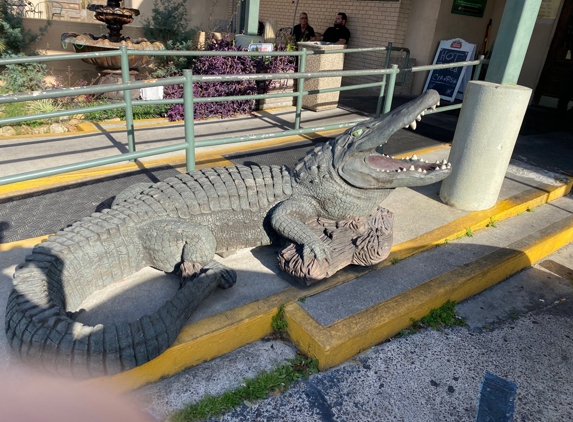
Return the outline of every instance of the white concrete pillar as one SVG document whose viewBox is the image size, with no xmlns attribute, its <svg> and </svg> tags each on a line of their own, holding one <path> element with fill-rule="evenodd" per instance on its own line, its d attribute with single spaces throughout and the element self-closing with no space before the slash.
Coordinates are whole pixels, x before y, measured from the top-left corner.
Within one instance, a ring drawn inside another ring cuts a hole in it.
<svg viewBox="0 0 573 422">
<path fill-rule="evenodd" d="M 530 88 L 514 85 L 503 85 L 482 81 L 470 81 L 467 87 L 449 158 L 452 166 L 452 174 L 441 183 L 440 198 L 444 203 L 463 210 L 472 211 L 488 209 L 496 204 L 498 197 L 532 91 Z"/>
</svg>

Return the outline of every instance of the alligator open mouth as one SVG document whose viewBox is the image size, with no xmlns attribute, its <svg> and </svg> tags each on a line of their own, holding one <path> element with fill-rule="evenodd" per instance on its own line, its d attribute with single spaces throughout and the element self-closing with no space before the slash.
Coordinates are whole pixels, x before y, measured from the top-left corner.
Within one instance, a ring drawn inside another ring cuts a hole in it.
<svg viewBox="0 0 573 422">
<path fill-rule="evenodd" d="M 414 155 L 402 159 L 389 156 L 383 153 L 383 146 L 394 133 L 403 128 L 410 128 L 415 129 L 428 109 L 435 109 L 439 103 L 440 97 L 436 91 L 429 90 L 421 96 L 379 118 L 360 123 L 339 137 L 336 141 L 334 164 L 340 176 L 348 183 L 359 188 L 369 189 L 392 188 L 404 186 L 418 186 L 430 184 L 442 180 L 451 173 L 451 166 L 446 159 L 432 163 Z"/>
<path fill-rule="evenodd" d="M 423 173 L 427 173 L 428 171 L 445 170 L 451 167 L 451 165 L 447 160 L 437 161 L 434 163 L 430 163 L 422 158 L 418 158 L 416 155 L 406 157 L 401 159 L 397 159 L 384 154 L 375 153 L 366 157 L 366 163 L 371 167 L 378 171 L 387 172 L 396 172 L 396 173 L 408 171 Z"/>
</svg>

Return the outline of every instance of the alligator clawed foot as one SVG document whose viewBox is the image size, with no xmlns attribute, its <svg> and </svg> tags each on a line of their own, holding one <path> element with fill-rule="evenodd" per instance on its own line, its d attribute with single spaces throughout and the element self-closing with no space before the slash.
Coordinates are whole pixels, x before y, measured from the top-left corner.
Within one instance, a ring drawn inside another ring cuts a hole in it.
<svg viewBox="0 0 573 422">
<path fill-rule="evenodd" d="M 307 243 L 303 245 L 302 258 L 305 263 L 310 263 L 314 259 L 322 264 L 330 264 L 331 260 L 330 249 L 327 245 L 320 240 L 316 240 Z"/>
<path fill-rule="evenodd" d="M 222 289 L 227 289 L 231 287 L 236 283 L 237 277 L 236 271 L 216 261 L 213 261 L 203 267 L 199 267 L 199 270 L 193 273 L 189 276 L 185 276 L 183 268 L 184 264 L 193 265 L 193 269 L 198 264 L 184 263 L 181 264 L 182 270 L 182 275 L 180 283 L 180 288 L 182 288 L 190 282 L 191 282 L 198 277 L 209 272 L 213 276 L 218 277 L 219 279 L 218 287 Z"/>
<path fill-rule="evenodd" d="M 190 278 L 199 273 L 203 267 L 203 265 L 199 263 L 195 262 L 189 262 L 183 261 L 180 266 L 181 277 L 182 281 L 183 279 Z"/>
<path fill-rule="evenodd" d="M 214 269 L 219 271 L 221 278 L 219 282 L 218 287 L 222 289 L 227 289 L 235 285 L 237 278 L 237 272 L 231 268 L 228 267 L 220 263 L 216 262 L 212 262 Z"/>
</svg>

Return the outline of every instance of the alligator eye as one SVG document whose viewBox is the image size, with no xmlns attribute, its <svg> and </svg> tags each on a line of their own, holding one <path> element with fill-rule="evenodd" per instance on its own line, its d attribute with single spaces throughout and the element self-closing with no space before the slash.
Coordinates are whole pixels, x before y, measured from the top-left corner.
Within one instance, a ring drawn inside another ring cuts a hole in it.
<svg viewBox="0 0 573 422">
<path fill-rule="evenodd" d="M 355 137 L 357 137 L 361 135 L 363 131 L 363 129 L 359 129 L 352 132 L 352 136 Z"/>
</svg>

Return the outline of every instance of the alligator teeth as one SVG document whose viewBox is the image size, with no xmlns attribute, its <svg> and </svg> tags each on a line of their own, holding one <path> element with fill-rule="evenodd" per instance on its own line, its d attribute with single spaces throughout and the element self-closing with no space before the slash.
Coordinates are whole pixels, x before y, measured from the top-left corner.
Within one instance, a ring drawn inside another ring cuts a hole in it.
<svg viewBox="0 0 573 422">
<path fill-rule="evenodd" d="M 406 160 L 410 160 L 410 156 L 406 156 L 405 159 Z"/>
<path fill-rule="evenodd" d="M 447 168 L 451 168 L 451 163 L 447 163 Z"/>
<path fill-rule="evenodd" d="M 423 173 L 427 173 L 427 171 L 425 170 L 423 170 Z"/>
<path fill-rule="evenodd" d="M 439 168 L 443 170 L 448 168 L 446 166 L 446 165 L 443 165 Z"/>
<path fill-rule="evenodd" d="M 418 160 L 418 158 L 415 154 L 412 156 L 412 160 Z"/>
<path fill-rule="evenodd" d="M 414 165 L 411 165 L 408 170 L 415 171 L 415 169 Z"/>
<path fill-rule="evenodd" d="M 410 127 L 410 126 L 411 125 L 407 125 L 403 127 L 406 129 Z"/>
<path fill-rule="evenodd" d="M 442 164 L 447 164 L 448 163 L 446 159 L 445 158 L 442 162 Z"/>
<path fill-rule="evenodd" d="M 434 105 L 430 108 L 433 110 L 437 109 L 436 108 L 436 105 Z"/>
<path fill-rule="evenodd" d="M 417 172 L 422 172 L 422 170 L 423 169 L 419 168 L 418 167 Z"/>
<path fill-rule="evenodd" d="M 425 111 L 426 110 L 422 111 L 421 116 L 425 116 Z"/>
<path fill-rule="evenodd" d="M 417 116 L 416 119 L 417 121 L 421 121 L 422 120 L 421 117 L 422 117 L 421 114 Z"/>
<path fill-rule="evenodd" d="M 416 130 L 417 126 L 416 121 L 413 121 L 410 125 L 412 129 L 412 130 Z"/>
</svg>

